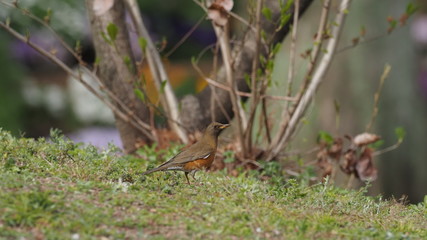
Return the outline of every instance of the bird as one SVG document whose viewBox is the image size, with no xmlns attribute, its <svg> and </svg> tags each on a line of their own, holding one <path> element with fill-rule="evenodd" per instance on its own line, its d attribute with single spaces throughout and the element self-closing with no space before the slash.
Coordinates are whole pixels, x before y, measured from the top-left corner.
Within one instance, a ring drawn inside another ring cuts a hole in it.
<svg viewBox="0 0 427 240">
<path fill-rule="evenodd" d="M 216 122 L 213 122 L 207 126 L 201 139 L 189 147 L 183 150 L 169 160 L 163 163 L 157 167 L 146 171 L 141 174 L 146 175 L 154 172 L 161 171 L 184 171 L 186 179 L 188 184 L 190 184 L 188 176 L 190 172 L 195 180 L 196 171 L 208 168 L 211 166 L 214 160 L 217 148 L 218 138 L 219 134 L 226 128 L 230 126 L 230 124 L 224 124 Z"/>
</svg>

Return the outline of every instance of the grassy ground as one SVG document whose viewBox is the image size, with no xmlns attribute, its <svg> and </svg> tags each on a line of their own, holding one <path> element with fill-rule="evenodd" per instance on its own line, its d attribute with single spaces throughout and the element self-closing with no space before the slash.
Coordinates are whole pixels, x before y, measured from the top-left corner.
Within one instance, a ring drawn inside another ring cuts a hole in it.
<svg viewBox="0 0 427 240">
<path fill-rule="evenodd" d="M 322 184 L 311 186 L 300 185 L 297 180 L 277 181 L 270 183 L 260 181 L 256 172 L 231 178 L 220 172 L 198 173 L 198 184 L 186 185 L 182 173 L 157 173 L 141 178 L 137 173 L 158 162 L 156 155 L 161 155 L 165 158 L 174 154 L 178 148 L 159 153 L 149 148 L 141 150 L 144 159 L 116 156 L 114 148 L 100 153 L 93 147 L 81 147 L 63 139 L 55 132 L 50 143 L 44 140 L 16 139 L 0 130 L 0 239 L 14 239 L 22 237 L 26 239 L 139 239 L 147 238 L 160 239 L 246 239 L 327 239 L 331 238 L 352 239 L 427 239 L 427 200 L 417 205 L 404 205 L 391 201 L 365 196 L 363 191 L 349 191 Z"/>
</svg>

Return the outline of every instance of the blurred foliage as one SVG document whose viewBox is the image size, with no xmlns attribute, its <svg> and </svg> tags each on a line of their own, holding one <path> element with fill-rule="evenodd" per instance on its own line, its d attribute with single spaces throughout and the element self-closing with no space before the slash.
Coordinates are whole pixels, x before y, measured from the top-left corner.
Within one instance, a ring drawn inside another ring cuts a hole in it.
<svg viewBox="0 0 427 240">
<path fill-rule="evenodd" d="M 87 31 L 88 33 L 87 25 L 85 22 L 86 17 L 85 6 L 85 0 L 39 0 L 35 1 L 27 0 L 20 0 L 18 3 L 20 8 L 25 9 L 41 19 L 43 19 L 50 14 L 50 25 L 62 36 L 69 41 L 75 41 L 82 38 Z M 41 30 L 43 27 L 37 24 L 30 18 L 24 15 L 18 10 L 2 6 L 2 10 L 0 14 L 2 18 L 10 17 L 11 21 L 11 25 L 19 31 L 34 30 Z"/>
<path fill-rule="evenodd" d="M 22 129 L 24 121 L 23 116 L 24 108 L 24 102 L 21 91 L 21 81 L 24 76 L 24 70 L 14 60 L 9 57 L 10 55 L 9 49 L 7 46 L 10 41 L 3 33 L 0 33 L 0 42 L 4 44 L 0 44 L 0 67 L 1 71 L 0 92 L 0 101 L 1 105 L 0 118 L 0 126 L 9 130 L 16 134 Z"/>
</svg>

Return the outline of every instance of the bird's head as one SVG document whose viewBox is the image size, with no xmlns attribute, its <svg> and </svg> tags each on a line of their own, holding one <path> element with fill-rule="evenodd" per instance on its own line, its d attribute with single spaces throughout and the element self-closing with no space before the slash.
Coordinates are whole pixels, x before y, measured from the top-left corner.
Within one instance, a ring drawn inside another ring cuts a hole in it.
<svg viewBox="0 0 427 240">
<path fill-rule="evenodd" d="M 215 136 L 215 137 L 219 136 L 220 133 L 226 128 L 230 126 L 230 124 L 222 124 L 217 122 L 213 122 L 206 128 L 205 135 Z"/>
</svg>

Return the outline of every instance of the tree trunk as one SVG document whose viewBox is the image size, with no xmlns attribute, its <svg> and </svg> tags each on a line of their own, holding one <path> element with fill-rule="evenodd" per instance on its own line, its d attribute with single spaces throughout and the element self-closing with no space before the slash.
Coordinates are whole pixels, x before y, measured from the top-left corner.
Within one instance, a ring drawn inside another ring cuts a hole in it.
<svg viewBox="0 0 427 240">
<path fill-rule="evenodd" d="M 114 5 L 105 13 L 99 16 L 96 15 L 93 9 L 94 0 L 86 0 L 88 14 L 92 31 L 93 42 L 95 47 L 97 59 L 99 59 L 99 69 L 98 74 L 101 80 L 108 89 L 112 92 L 136 115 L 145 122 L 148 122 L 149 116 L 149 110 L 134 94 L 134 86 L 135 76 L 131 71 L 135 66 L 130 46 L 128 31 L 125 21 L 125 10 L 123 1 L 114 1 Z M 131 153 L 135 151 L 138 143 L 151 143 L 149 139 L 140 131 L 124 120 L 115 115 L 116 126 L 120 134 L 124 149 L 126 153 Z M 110 23 L 114 23 L 118 29 L 117 37 L 111 46 L 102 36 L 103 31 L 107 37 L 106 28 Z M 124 57 L 129 57 L 131 66 L 126 65 L 124 61 Z"/>
</svg>

